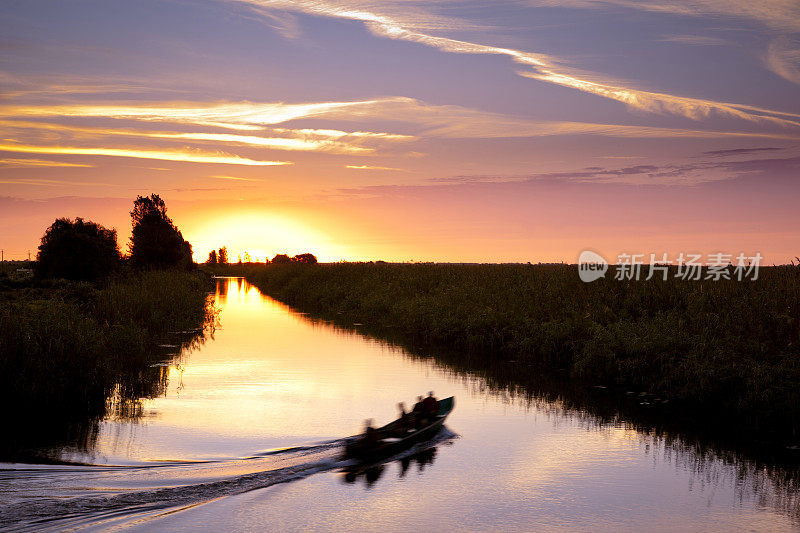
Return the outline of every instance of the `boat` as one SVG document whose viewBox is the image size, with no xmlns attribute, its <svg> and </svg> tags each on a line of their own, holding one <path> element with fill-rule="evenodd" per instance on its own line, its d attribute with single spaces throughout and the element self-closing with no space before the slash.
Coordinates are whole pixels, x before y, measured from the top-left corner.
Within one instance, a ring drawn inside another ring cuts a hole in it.
<svg viewBox="0 0 800 533">
<path fill-rule="evenodd" d="M 350 439 L 345 448 L 345 459 L 357 459 L 362 462 L 370 462 L 390 457 L 399 453 L 416 444 L 430 439 L 438 433 L 442 427 L 446 418 L 454 408 L 454 396 L 438 400 L 439 410 L 430 423 L 420 428 L 407 428 L 400 418 L 374 430 L 376 437 L 375 441 L 366 446 L 361 437 Z"/>
</svg>

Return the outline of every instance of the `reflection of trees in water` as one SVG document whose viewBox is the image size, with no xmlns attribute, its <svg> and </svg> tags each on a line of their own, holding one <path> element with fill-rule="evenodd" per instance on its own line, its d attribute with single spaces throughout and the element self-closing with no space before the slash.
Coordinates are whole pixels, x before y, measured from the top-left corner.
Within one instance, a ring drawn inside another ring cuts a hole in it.
<svg viewBox="0 0 800 533">
<path fill-rule="evenodd" d="M 195 330 L 174 332 L 150 348 L 148 357 L 134 362 L 122 370 L 108 386 L 108 393 L 105 398 L 97 398 L 100 403 L 89 410 L 96 414 L 87 420 L 71 420 L 38 412 L 35 417 L 29 412 L 21 410 L 23 416 L 15 418 L 10 425 L 10 436 L 0 443 L 0 456 L 3 460 L 36 461 L 58 461 L 64 449 L 85 453 L 90 452 L 96 445 L 101 421 L 108 418 L 118 420 L 136 420 L 145 415 L 144 401 L 165 395 L 168 387 L 171 367 L 177 369 L 182 378 L 183 364 L 191 353 L 203 346 L 207 339 L 212 339 L 218 314 L 210 308 L 204 320 Z"/>
<path fill-rule="evenodd" d="M 417 472 L 422 473 L 428 465 L 433 465 L 437 452 L 437 448 L 433 446 L 413 455 L 395 461 L 399 464 L 398 478 L 404 478 L 412 468 L 412 466 L 416 466 Z M 362 468 L 355 467 L 345 471 L 343 479 L 347 484 L 353 484 L 361 480 L 367 488 L 371 488 L 381 477 L 385 471 L 386 467 L 386 463 L 380 463 L 368 467 Z"/>
<path fill-rule="evenodd" d="M 541 373 L 532 378 L 529 369 L 522 370 L 515 364 L 488 365 L 484 362 L 471 361 L 462 354 L 439 352 L 435 355 L 422 355 L 418 352 L 412 358 L 425 360 L 441 370 L 460 380 L 477 395 L 489 395 L 503 402 L 518 404 L 543 414 L 555 422 L 565 419 L 590 431 L 606 432 L 627 430 L 634 442 L 659 463 L 673 465 L 690 474 L 690 489 L 723 486 L 733 487 L 739 503 L 752 502 L 755 506 L 770 507 L 800 523 L 800 452 L 772 443 L 760 442 L 751 435 L 736 439 L 736 428 L 720 427 L 707 412 L 699 415 L 672 407 L 658 398 L 635 391 L 615 391 L 578 384 L 561 376 Z"/>
<path fill-rule="evenodd" d="M 228 287 L 228 279 L 217 279 L 216 286 L 216 296 L 220 303 L 224 305 L 227 301 Z"/>
<path fill-rule="evenodd" d="M 181 332 L 174 332 L 172 341 L 180 343 L 176 345 L 163 345 L 155 348 L 149 364 L 145 367 L 133 368 L 120 375 L 113 392 L 106 400 L 106 416 L 118 420 L 139 419 L 143 414 L 143 401 L 165 395 L 169 384 L 170 375 L 177 371 L 178 378 L 177 391 L 184 388 L 182 378 L 184 369 L 183 365 L 191 353 L 203 346 L 208 338 L 212 340 L 217 317 L 209 314 L 203 327 L 193 331 Z"/>
</svg>

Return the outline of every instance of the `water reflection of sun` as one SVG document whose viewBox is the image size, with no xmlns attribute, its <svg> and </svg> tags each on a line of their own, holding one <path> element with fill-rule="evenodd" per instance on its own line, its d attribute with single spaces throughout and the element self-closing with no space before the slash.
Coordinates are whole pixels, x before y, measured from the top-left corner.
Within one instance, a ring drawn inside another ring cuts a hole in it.
<svg viewBox="0 0 800 533">
<path fill-rule="evenodd" d="M 347 255 L 344 249 L 332 241 L 328 235 L 304 223 L 283 215 L 267 213 L 243 213 L 235 215 L 222 216 L 200 224 L 189 239 L 193 243 L 195 260 L 204 262 L 209 251 L 224 246 L 228 248 L 229 260 L 234 263 L 241 256 L 244 260 L 246 252 L 253 261 L 262 261 L 282 252 L 290 256 L 302 253 L 311 252 L 323 261 L 337 260 Z"/>
</svg>

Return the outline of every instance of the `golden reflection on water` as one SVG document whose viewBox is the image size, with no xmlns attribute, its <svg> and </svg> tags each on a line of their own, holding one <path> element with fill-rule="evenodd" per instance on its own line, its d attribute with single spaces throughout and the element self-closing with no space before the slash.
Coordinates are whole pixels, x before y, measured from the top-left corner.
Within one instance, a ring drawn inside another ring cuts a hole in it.
<svg viewBox="0 0 800 533">
<path fill-rule="evenodd" d="M 218 279 L 214 303 L 222 309 L 213 340 L 180 358 L 181 364 L 169 366 L 167 390 L 163 396 L 144 402 L 144 417 L 139 421 L 106 421 L 98 443 L 98 455 L 116 455 L 122 449 L 140 459 L 155 459 L 202 456 L 209 451 L 198 438 L 217 444 L 214 456 L 227 453 L 245 454 L 272 446 L 292 445 L 314 439 L 338 438 L 357 433 L 365 417 L 372 417 L 379 421 L 394 419 L 397 400 L 408 401 L 434 387 L 444 394 L 453 387 L 449 379 L 426 364 L 397 357 L 396 352 L 379 342 L 310 321 L 269 298 L 240 278 Z M 119 440 L 126 440 L 133 445 L 119 446 Z"/>
<path fill-rule="evenodd" d="M 457 372 L 356 333 L 314 321 L 261 294 L 241 278 L 218 279 L 214 300 L 221 311 L 212 338 L 185 351 L 167 369 L 165 393 L 142 403 L 142 418 L 109 418 L 102 423 L 92 455 L 72 458 L 88 462 L 120 464 L 162 460 L 218 460 L 187 471 L 179 469 L 174 476 L 202 481 L 261 472 L 271 464 L 268 459 L 241 460 L 261 451 L 333 440 L 356 433 L 367 416 L 381 423 L 395 418 L 395 403 L 432 389 L 440 396 L 456 395 L 456 407 L 446 426 L 461 437 L 435 451 L 435 461 L 420 461 L 417 469 L 395 463 L 352 480 L 345 475 L 316 474 L 303 480 L 220 499 L 156 522 L 162 529 L 201 523 L 212 529 L 223 529 L 235 516 L 240 528 L 262 529 L 268 515 L 272 529 L 352 529 L 354 521 L 394 530 L 400 524 L 425 530 L 435 523 L 447 523 L 467 530 L 630 529 L 728 530 L 746 524 L 762 530 L 787 530 L 797 523 L 796 478 L 769 471 L 749 461 L 697 451 L 692 444 L 639 432 L 621 422 L 604 422 L 559 400 L 516 393 L 479 377 Z M 114 470 L 120 475 L 102 486 L 134 487 L 176 483 L 162 474 L 132 474 Z M 76 490 L 72 481 L 63 483 L 67 492 Z M 32 491 L 42 489 L 32 480 Z"/>
</svg>

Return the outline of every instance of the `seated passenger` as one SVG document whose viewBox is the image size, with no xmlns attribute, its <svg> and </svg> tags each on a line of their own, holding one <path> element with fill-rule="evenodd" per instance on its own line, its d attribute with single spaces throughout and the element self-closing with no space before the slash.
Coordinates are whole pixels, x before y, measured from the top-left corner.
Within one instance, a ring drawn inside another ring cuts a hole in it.
<svg viewBox="0 0 800 533">
<path fill-rule="evenodd" d="M 411 413 L 414 427 L 418 428 L 428 424 L 428 415 L 424 405 L 422 396 L 418 396 L 416 404 L 415 404 Z"/>
<path fill-rule="evenodd" d="M 372 425 L 372 419 L 366 419 L 365 422 L 365 429 L 360 442 L 361 446 L 367 448 L 374 446 L 378 440 L 378 434 L 376 430 Z"/>
<path fill-rule="evenodd" d="M 420 414 L 424 412 L 423 399 L 422 395 L 417 397 L 417 398 L 417 402 L 415 404 L 411 413 Z"/>
<path fill-rule="evenodd" d="M 439 411 L 439 402 L 435 397 L 433 391 L 429 391 L 428 396 L 423 401 L 423 407 L 426 414 L 430 417 L 436 416 Z"/>
<path fill-rule="evenodd" d="M 415 423 L 414 421 L 416 417 L 413 413 L 405 411 L 405 406 L 403 402 L 398 403 L 398 408 L 400 412 L 399 420 L 399 424 L 401 432 L 405 432 L 410 429 L 414 427 Z"/>
</svg>

